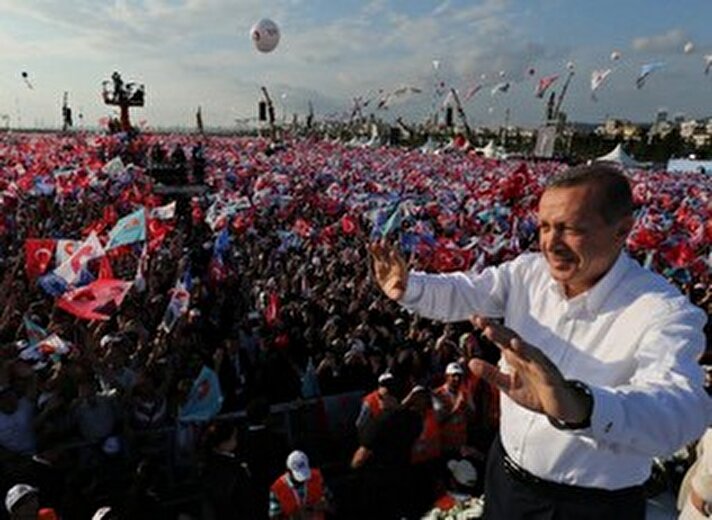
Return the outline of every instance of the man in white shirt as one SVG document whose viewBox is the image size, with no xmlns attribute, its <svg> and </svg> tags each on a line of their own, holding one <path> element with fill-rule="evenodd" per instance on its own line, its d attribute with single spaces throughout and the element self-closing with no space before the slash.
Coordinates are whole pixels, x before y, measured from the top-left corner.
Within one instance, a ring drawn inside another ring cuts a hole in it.
<svg viewBox="0 0 712 520">
<path fill-rule="evenodd" d="M 486 518 L 514 520 L 520 518 L 594 519 L 607 518 L 644 519 L 646 510 L 642 487 L 649 474 L 652 457 L 668 454 L 700 436 L 712 419 L 711 401 L 703 389 L 703 372 L 696 362 L 704 347 L 703 327 L 707 317 L 662 278 L 642 268 L 622 251 L 634 222 L 629 181 L 614 168 L 598 165 L 570 169 L 550 179 L 540 201 L 538 213 L 541 253 L 523 254 L 513 261 L 481 271 L 441 275 L 409 272 L 401 254 L 382 241 L 371 246 L 375 277 L 385 294 L 416 313 L 432 319 L 454 322 L 469 319 L 501 348 L 502 358 L 499 368 L 474 359 L 469 368 L 502 391 L 500 438 L 494 443 L 489 456 L 485 488 Z"/>
</svg>

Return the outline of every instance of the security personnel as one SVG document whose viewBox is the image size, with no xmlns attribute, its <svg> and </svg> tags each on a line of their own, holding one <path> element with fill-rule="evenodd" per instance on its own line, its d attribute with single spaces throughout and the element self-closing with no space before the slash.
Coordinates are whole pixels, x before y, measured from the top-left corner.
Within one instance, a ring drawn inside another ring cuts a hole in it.
<svg viewBox="0 0 712 520">
<path fill-rule="evenodd" d="M 441 451 L 447 454 L 457 454 L 467 442 L 467 425 L 471 407 L 463 380 L 465 375 L 462 367 L 459 363 L 453 362 L 447 365 L 445 372 L 446 382 L 434 391 L 437 405 L 437 414 L 440 431 Z"/>
<path fill-rule="evenodd" d="M 398 405 L 397 399 L 393 396 L 393 390 L 395 382 L 395 377 L 389 372 L 385 372 L 378 377 L 378 388 L 363 397 L 361 409 L 356 421 L 356 426 L 360 436 L 364 432 L 367 427 L 387 409 L 392 409 Z"/>
<path fill-rule="evenodd" d="M 269 518 L 296 519 L 308 518 L 312 520 L 323 520 L 325 517 L 324 513 L 330 509 L 330 494 L 324 483 L 323 477 L 320 470 L 310 467 L 307 455 L 301 451 L 295 450 L 287 457 L 286 463 L 287 471 L 272 484 L 270 491 Z"/>
</svg>

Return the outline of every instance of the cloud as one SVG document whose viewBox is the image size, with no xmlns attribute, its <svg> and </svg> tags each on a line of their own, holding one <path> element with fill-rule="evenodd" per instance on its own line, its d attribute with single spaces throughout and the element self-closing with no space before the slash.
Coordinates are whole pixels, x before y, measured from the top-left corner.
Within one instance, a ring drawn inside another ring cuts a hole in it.
<svg viewBox="0 0 712 520">
<path fill-rule="evenodd" d="M 632 43 L 633 48 L 637 51 L 654 52 L 664 53 L 671 52 L 680 51 L 687 39 L 684 31 L 678 28 L 674 28 L 662 34 L 652 36 L 640 37 L 635 38 Z"/>
</svg>

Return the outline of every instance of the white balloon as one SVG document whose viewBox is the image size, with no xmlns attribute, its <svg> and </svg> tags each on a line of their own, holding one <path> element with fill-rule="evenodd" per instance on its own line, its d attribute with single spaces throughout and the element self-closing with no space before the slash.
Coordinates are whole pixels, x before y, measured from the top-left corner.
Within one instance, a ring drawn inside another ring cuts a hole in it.
<svg viewBox="0 0 712 520">
<path fill-rule="evenodd" d="M 432 65 L 435 71 L 439 70 L 440 62 L 439 60 L 434 60 L 432 61 Z"/>
<path fill-rule="evenodd" d="M 273 51 L 279 42 L 280 38 L 280 30 L 276 23 L 269 19 L 262 19 L 253 26 L 250 32 L 251 38 L 258 51 L 266 53 Z"/>
<path fill-rule="evenodd" d="M 621 53 L 618 51 L 613 51 L 610 56 L 611 61 L 618 61 L 621 57 Z"/>
<path fill-rule="evenodd" d="M 481 80 L 483 80 L 487 79 L 487 75 L 486 73 L 482 73 L 480 76 Z"/>
<path fill-rule="evenodd" d="M 573 71 L 575 67 L 575 65 L 573 61 L 569 61 L 566 66 L 567 69 L 571 71 Z"/>
<path fill-rule="evenodd" d="M 502 69 L 499 73 L 500 78 L 504 78 L 506 74 L 507 73 L 503 70 Z"/>
<path fill-rule="evenodd" d="M 695 48 L 695 46 L 693 42 L 690 41 L 685 44 L 684 49 L 683 49 L 685 54 L 689 54 L 693 52 Z"/>
</svg>

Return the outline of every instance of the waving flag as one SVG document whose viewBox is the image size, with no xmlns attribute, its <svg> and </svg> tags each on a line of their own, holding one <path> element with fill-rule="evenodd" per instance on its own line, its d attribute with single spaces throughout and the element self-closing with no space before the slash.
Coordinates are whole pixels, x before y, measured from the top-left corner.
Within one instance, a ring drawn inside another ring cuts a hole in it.
<svg viewBox="0 0 712 520">
<path fill-rule="evenodd" d="M 34 345 L 38 344 L 41 340 L 45 338 L 49 335 L 47 331 L 26 316 L 23 318 L 23 322 L 27 335 L 28 340 L 30 345 Z"/>
<path fill-rule="evenodd" d="M 74 285 L 79 281 L 86 266 L 89 261 L 105 255 L 104 250 L 96 235 L 92 233 L 74 252 L 67 260 L 54 270 L 54 274 L 60 277 L 69 285 Z"/>
<path fill-rule="evenodd" d="M 179 418 L 180 422 L 205 422 L 214 418 L 219 412 L 222 406 L 223 398 L 220 387 L 218 378 L 215 372 L 204 365 L 201 371 L 194 382 L 185 404 L 180 407 Z"/>
<path fill-rule="evenodd" d="M 109 233 L 109 239 L 107 245 L 107 249 L 112 249 L 124 245 L 146 240 L 146 221 L 145 210 L 142 206 L 142 208 L 120 219 L 115 226 Z"/>
<path fill-rule="evenodd" d="M 77 240 L 73 240 L 59 239 L 57 243 L 55 254 L 56 257 L 55 260 L 56 265 L 60 265 L 63 263 L 74 253 L 75 249 L 79 247 L 82 242 Z"/>
<path fill-rule="evenodd" d="M 560 75 L 556 74 L 556 75 L 547 76 L 540 79 L 537 86 L 535 93 L 537 98 L 542 98 L 548 89 L 556 82 Z"/>
<path fill-rule="evenodd" d="M 591 95 L 593 100 L 596 101 L 595 93 L 603 84 L 612 71 L 612 69 L 608 69 L 594 70 L 591 76 Z"/>
<path fill-rule="evenodd" d="M 52 239 L 27 239 L 25 242 L 25 255 L 26 259 L 25 263 L 27 275 L 29 279 L 34 279 L 46 272 L 53 258 L 56 241 Z"/>
<path fill-rule="evenodd" d="M 190 291 L 192 287 L 189 271 L 187 270 L 181 278 L 176 283 L 174 287 L 171 291 L 171 298 L 167 307 L 160 327 L 167 333 L 171 331 L 180 317 L 187 313 L 190 301 Z"/>
<path fill-rule="evenodd" d="M 491 90 L 491 96 L 495 96 L 499 93 L 507 93 L 510 87 L 510 83 L 508 82 L 501 82 L 493 87 Z"/>
<path fill-rule="evenodd" d="M 712 69 L 712 54 L 710 54 L 704 56 L 705 64 L 705 74 L 708 75 Z"/>
<path fill-rule="evenodd" d="M 397 203 L 388 218 L 382 226 L 380 235 L 384 237 L 388 236 L 392 231 L 400 227 L 402 218 L 400 207 L 400 203 Z"/>
<path fill-rule="evenodd" d="M 478 84 L 474 84 L 473 86 L 469 88 L 464 97 L 463 102 L 467 102 L 468 101 L 478 92 L 482 89 L 482 85 Z"/>
<path fill-rule="evenodd" d="M 149 216 L 150 219 L 168 220 L 175 218 L 176 207 L 176 203 L 175 201 L 163 206 L 151 209 Z"/>
<path fill-rule="evenodd" d="M 54 333 L 38 342 L 37 346 L 40 353 L 47 357 L 59 356 L 68 353 L 70 350 L 70 345 L 55 333 Z"/>
<path fill-rule="evenodd" d="M 430 266 L 435 272 L 448 272 L 468 270 L 473 258 L 473 251 L 453 248 L 448 248 L 444 246 L 439 246 L 433 253 Z"/>
<path fill-rule="evenodd" d="M 651 73 L 665 66 L 665 64 L 661 62 L 654 62 L 652 63 L 644 64 L 641 68 L 640 73 L 636 81 L 636 86 L 639 90 L 643 87 L 647 79 Z"/>
<path fill-rule="evenodd" d="M 344 215 L 340 222 L 342 231 L 344 235 L 348 236 L 357 234 L 359 231 L 359 225 L 357 220 L 353 217 L 349 215 Z"/>
<path fill-rule="evenodd" d="M 121 280 L 99 279 L 86 286 L 64 293 L 57 301 L 57 306 L 67 312 L 83 319 L 107 321 L 118 308 L 134 283 Z"/>
</svg>

